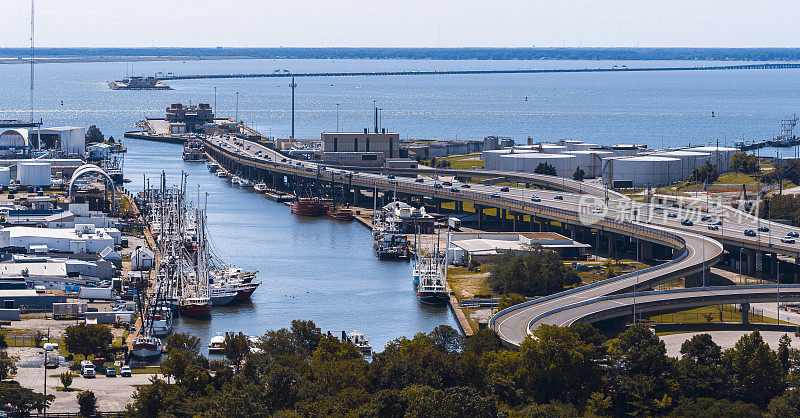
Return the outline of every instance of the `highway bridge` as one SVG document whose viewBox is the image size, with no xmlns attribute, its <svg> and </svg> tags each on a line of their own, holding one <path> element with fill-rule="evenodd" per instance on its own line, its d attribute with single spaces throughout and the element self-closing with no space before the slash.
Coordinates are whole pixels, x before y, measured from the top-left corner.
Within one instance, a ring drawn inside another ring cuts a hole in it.
<svg viewBox="0 0 800 418">
<path fill-rule="evenodd" d="M 730 289 L 703 286 L 708 269 L 721 259 L 725 247 L 739 252 L 748 266 L 755 265 L 755 254 L 769 254 L 771 263 L 766 266 L 774 273 L 779 256 L 800 258 L 800 244 L 782 242 L 777 238 L 800 229 L 755 218 L 732 208 L 707 206 L 698 208 L 699 201 L 692 201 L 673 206 L 639 203 L 595 185 L 551 176 L 478 170 L 401 169 L 414 177 L 406 177 L 329 167 L 312 162 L 292 159 L 255 142 L 221 137 L 209 137 L 204 140 L 205 151 L 232 173 L 255 180 L 299 189 L 304 183 L 340 187 L 355 201 L 363 191 L 394 191 L 400 199 L 414 198 L 432 201 L 438 207 L 445 201 L 455 202 L 457 210 L 464 211 L 464 204 L 472 204 L 480 224 L 487 208 L 497 208 L 499 222 L 511 217 L 511 230 L 553 230 L 593 245 L 595 251 L 611 254 L 638 252 L 642 259 L 669 258 L 668 262 L 632 273 L 535 300 L 503 310 L 492 317 L 489 323 L 509 345 L 517 345 L 540 324 L 566 324 L 578 321 L 594 322 L 631 314 L 633 297 L 625 297 L 634 290 L 646 312 L 667 311 L 695 304 L 733 303 L 769 300 L 771 294 L 767 286 L 753 287 L 737 286 Z M 455 179 L 445 187 L 442 176 L 486 178 L 489 174 L 555 190 L 544 190 L 513 187 L 505 191 L 499 186 L 466 183 Z M 686 279 L 687 286 L 696 285 L 686 292 L 643 292 L 660 284 L 682 278 Z M 758 231 L 752 236 L 744 235 L 743 230 L 753 229 L 756 224 L 768 227 L 770 231 Z M 786 293 L 784 300 L 799 300 L 800 291 L 794 290 Z M 720 222 L 719 228 L 710 228 L 708 224 Z M 657 252 L 667 257 L 653 257 Z M 430 177 L 416 177 L 422 173 Z"/>
<path fill-rule="evenodd" d="M 154 77 L 160 81 L 205 79 L 279 78 L 306 77 L 350 77 L 373 76 L 399 76 L 422 75 L 470 75 L 493 74 L 539 74 L 562 73 L 632 72 L 681 71 L 754 70 L 795 69 L 800 68 L 800 64 L 790 63 L 770 63 L 768 64 L 753 64 L 681 67 L 639 67 L 591 68 L 567 69 L 505 69 L 483 70 L 434 70 L 400 71 L 354 72 L 311 72 L 295 73 L 278 71 L 270 73 L 212 74 L 163 75 Z"/>
</svg>

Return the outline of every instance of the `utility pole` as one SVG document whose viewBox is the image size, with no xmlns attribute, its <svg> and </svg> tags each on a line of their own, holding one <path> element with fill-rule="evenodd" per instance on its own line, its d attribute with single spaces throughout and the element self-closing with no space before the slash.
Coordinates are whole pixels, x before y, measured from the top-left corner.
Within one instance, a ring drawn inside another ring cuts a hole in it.
<svg viewBox="0 0 800 418">
<path fill-rule="evenodd" d="M 336 103 L 336 131 L 338 134 L 339 130 L 339 109 L 340 103 Z"/>
<path fill-rule="evenodd" d="M 237 91 L 235 94 L 235 120 L 238 124 L 239 118 L 239 99 L 238 101 L 239 94 Z"/>
<path fill-rule="evenodd" d="M 214 87 L 214 107 L 213 109 L 215 113 L 217 110 L 217 87 Z"/>
<path fill-rule="evenodd" d="M 380 132 L 378 130 L 378 108 L 376 105 L 374 108 L 375 117 L 374 115 L 374 132 L 376 133 Z M 372 102 L 375 103 L 375 101 Z"/>
<path fill-rule="evenodd" d="M 291 87 L 291 134 L 290 138 L 294 139 L 295 133 L 295 89 L 297 85 L 293 76 L 292 80 L 289 86 Z"/>
</svg>

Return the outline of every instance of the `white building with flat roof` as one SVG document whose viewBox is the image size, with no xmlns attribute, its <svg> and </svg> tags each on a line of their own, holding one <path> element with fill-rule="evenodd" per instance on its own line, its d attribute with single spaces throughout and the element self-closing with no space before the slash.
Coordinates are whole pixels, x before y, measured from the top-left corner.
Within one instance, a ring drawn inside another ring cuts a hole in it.
<svg viewBox="0 0 800 418">
<path fill-rule="evenodd" d="M 0 229 L 0 248 L 11 247 L 18 247 L 37 252 L 56 252 L 80 254 L 85 253 L 99 253 L 108 247 L 113 247 L 121 242 L 121 232 L 115 228 L 98 228 L 93 225 L 80 224 L 72 228 L 55 229 L 17 226 Z"/>
</svg>

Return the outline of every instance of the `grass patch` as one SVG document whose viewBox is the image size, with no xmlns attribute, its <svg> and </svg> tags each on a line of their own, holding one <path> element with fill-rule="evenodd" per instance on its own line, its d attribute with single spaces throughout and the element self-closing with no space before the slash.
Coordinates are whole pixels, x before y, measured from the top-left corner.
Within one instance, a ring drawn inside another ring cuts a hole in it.
<svg viewBox="0 0 800 418">
<path fill-rule="evenodd" d="M 159 366 L 151 366 L 153 367 L 147 366 L 149 367 L 132 369 L 131 372 L 133 374 L 162 374 L 161 369 Z"/>
<path fill-rule="evenodd" d="M 82 389 L 71 387 L 66 388 L 64 387 L 56 387 L 56 391 L 61 392 L 78 392 L 82 391 Z"/>
<path fill-rule="evenodd" d="M 465 299 L 470 299 L 475 297 L 475 295 L 491 295 L 491 290 L 489 276 L 491 268 L 491 264 L 484 264 L 479 267 L 477 272 L 472 272 L 463 267 L 453 267 L 448 269 L 448 275 L 447 280 L 450 287 L 455 293 L 456 297 L 459 301 Z"/>
<path fill-rule="evenodd" d="M 730 305 L 714 305 L 673 313 L 651 316 L 649 320 L 656 323 L 682 323 L 687 324 L 710 323 L 741 323 L 741 314 L 738 309 Z M 750 311 L 748 317 L 750 323 L 763 323 L 776 324 L 779 322 L 777 319 L 764 316 L 756 312 Z M 781 324 L 793 325 L 792 323 L 785 321 L 780 321 Z"/>
</svg>

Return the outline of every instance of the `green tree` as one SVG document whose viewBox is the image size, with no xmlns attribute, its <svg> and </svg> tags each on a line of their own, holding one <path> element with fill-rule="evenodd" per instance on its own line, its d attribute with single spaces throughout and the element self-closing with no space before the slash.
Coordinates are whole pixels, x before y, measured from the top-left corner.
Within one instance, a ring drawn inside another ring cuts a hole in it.
<svg viewBox="0 0 800 418">
<path fill-rule="evenodd" d="M 309 353 L 315 351 L 322 337 L 321 329 L 317 327 L 313 321 L 297 320 L 293 320 L 290 328 L 294 345 L 305 350 Z"/>
<path fill-rule="evenodd" d="M 583 181 L 585 176 L 585 171 L 579 167 L 578 166 L 572 176 L 573 180 L 579 181 Z"/>
<path fill-rule="evenodd" d="M 42 331 L 38 330 L 33 334 L 33 338 L 35 347 L 41 347 L 45 335 Z"/>
<path fill-rule="evenodd" d="M 73 382 L 73 374 L 69 372 L 65 372 L 60 374 L 59 375 L 59 379 L 62 385 L 65 389 L 69 388 Z"/>
<path fill-rule="evenodd" d="M 235 367 L 237 372 L 239 371 L 241 364 L 245 357 L 250 351 L 249 338 L 241 332 L 237 334 L 231 333 L 226 334 L 224 343 L 222 348 L 222 352 L 225 356 Z"/>
<path fill-rule="evenodd" d="M 85 136 L 85 141 L 87 145 L 91 144 L 100 143 L 104 141 L 104 136 L 100 130 L 96 125 L 91 125 L 87 130 Z"/>
<path fill-rule="evenodd" d="M 800 417 L 800 389 L 794 388 L 796 389 L 789 390 L 785 392 L 781 396 L 773 398 L 769 403 L 767 409 L 770 416 L 775 418 L 794 417 Z"/>
<path fill-rule="evenodd" d="M 743 335 L 737 342 L 734 347 L 725 351 L 723 355 L 723 364 L 730 376 L 728 391 L 730 396 L 748 403 L 753 403 L 762 407 L 766 406 L 771 398 L 781 393 L 783 389 L 783 372 L 775 352 L 765 343 L 758 330 L 750 334 Z"/>
<path fill-rule="evenodd" d="M 4 349 L 8 347 L 8 345 L 5 338 L 5 334 L 4 333 L 0 333 L 0 349 Z"/>
<path fill-rule="evenodd" d="M 496 256 L 490 271 L 492 282 L 496 290 L 502 293 L 517 293 L 529 296 L 543 296 L 562 291 L 567 286 L 580 284 L 580 278 L 574 268 L 564 265 L 558 253 L 537 245 L 523 251 L 510 251 Z"/>
<path fill-rule="evenodd" d="M 701 398 L 691 403 L 684 403 L 675 408 L 669 416 L 675 418 L 712 418 L 725 417 L 748 418 L 760 418 L 764 415 L 759 409 L 757 405 L 745 403 L 741 401 L 737 401 L 733 402 L 727 399 L 721 399 Z"/>
<path fill-rule="evenodd" d="M 706 183 L 704 182 L 712 183 L 719 178 L 719 174 L 715 165 L 712 165 L 707 159 L 704 164 L 699 167 L 692 170 L 691 176 L 691 180 L 698 183 Z"/>
<path fill-rule="evenodd" d="M 499 311 L 507 308 L 513 306 L 526 302 L 528 299 L 524 296 L 517 293 L 511 293 L 502 295 L 498 304 L 497 309 Z"/>
<path fill-rule="evenodd" d="M 79 407 L 79 412 L 80 416 L 85 417 L 94 417 L 97 413 L 97 401 L 95 396 L 92 391 L 83 391 L 77 394 L 77 400 Z"/>
<path fill-rule="evenodd" d="M 64 333 L 63 338 L 64 343 L 67 350 L 74 354 L 83 356 L 85 360 L 91 354 L 105 354 L 113 340 L 113 334 L 108 326 L 96 324 L 88 325 L 82 324 L 67 327 Z"/>
<path fill-rule="evenodd" d="M 41 411 L 55 399 L 55 396 L 51 395 L 46 396 L 41 393 L 36 392 L 28 388 L 21 387 L 17 382 L 4 382 L 0 384 L 0 405 L 6 405 L 10 407 L 15 411 L 23 415 L 27 415 L 30 411 L 34 410 Z"/>
<path fill-rule="evenodd" d="M 3 349 L 4 350 L 0 350 L 0 381 L 4 380 L 13 375 L 17 374 L 17 369 L 16 362 L 20 359 L 17 357 L 8 355 L 7 351 Z"/>
<path fill-rule="evenodd" d="M 166 340 L 166 352 L 168 353 L 175 351 L 187 351 L 193 353 L 199 353 L 200 345 L 200 340 L 198 337 L 182 333 L 172 333 Z"/>
<path fill-rule="evenodd" d="M 469 387 L 454 387 L 441 390 L 435 390 L 429 387 L 416 388 L 413 395 L 406 395 L 409 402 L 407 413 L 409 416 L 432 417 L 497 417 L 497 408 L 493 400 L 483 396 L 474 389 Z"/>
<path fill-rule="evenodd" d="M 724 395 L 726 378 L 722 363 L 722 348 L 713 341 L 710 334 L 698 334 L 683 343 L 680 350 L 682 357 L 676 364 L 678 378 L 683 396 L 687 398 L 714 398 Z"/>
<path fill-rule="evenodd" d="M 546 162 L 540 162 L 534 170 L 534 173 L 539 174 L 549 175 L 554 176 L 558 176 L 557 171 L 555 167 Z"/>
<path fill-rule="evenodd" d="M 760 169 L 758 159 L 755 155 L 744 152 L 738 152 L 731 155 L 730 168 L 732 171 L 749 174 L 760 173 Z"/>
<path fill-rule="evenodd" d="M 444 351 L 457 352 L 461 350 L 464 339 L 462 335 L 455 329 L 447 325 L 439 325 L 430 332 L 429 335 L 434 344 Z"/>
<path fill-rule="evenodd" d="M 488 328 L 483 328 L 474 333 L 473 335 L 466 338 L 463 344 L 463 351 L 470 354 L 481 355 L 485 352 L 496 351 L 502 349 L 503 345 L 502 341 L 498 334 L 493 330 Z"/>
</svg>

